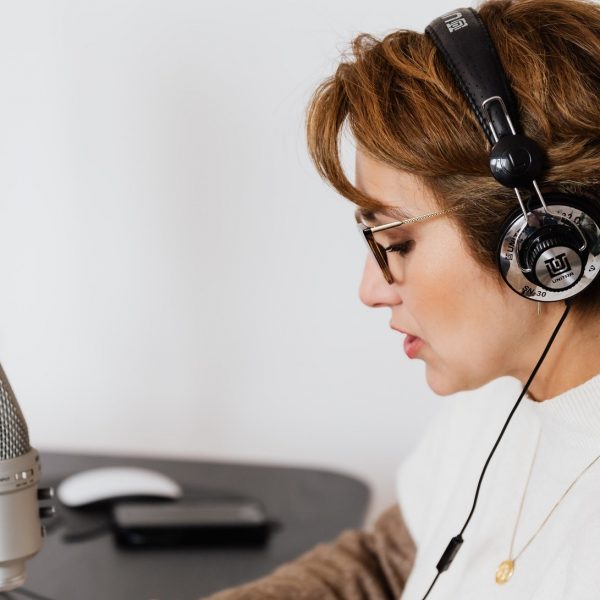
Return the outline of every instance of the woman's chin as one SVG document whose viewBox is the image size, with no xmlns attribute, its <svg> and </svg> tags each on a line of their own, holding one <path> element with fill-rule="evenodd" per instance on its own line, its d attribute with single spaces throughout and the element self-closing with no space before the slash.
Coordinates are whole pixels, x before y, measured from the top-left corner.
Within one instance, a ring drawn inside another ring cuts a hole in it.
<svg viewBox="0 0 600 600">
<path fill-rule="evenodd" d="M 450 371 L 436 369 L 427 364 L 426 371 L 426 380 L 429 387 L 436 395 L 443 396 L 451 395 L 460 392 L 473 390 L 481 387 L 500 375 L 492 373 L 478 373 L 474 376 L 474 372 L 460 374 L 458 370 L 450 372 Z"/>
<path fill-rule="evenodd" d="M 426 380 L 429 387 L 436 395 L 443 396 L 451 395 L 467 389 L 469 388 L 462 380 L 451 373 L 443 373 L 427 365 L 426 372 Z"/>
</svg>

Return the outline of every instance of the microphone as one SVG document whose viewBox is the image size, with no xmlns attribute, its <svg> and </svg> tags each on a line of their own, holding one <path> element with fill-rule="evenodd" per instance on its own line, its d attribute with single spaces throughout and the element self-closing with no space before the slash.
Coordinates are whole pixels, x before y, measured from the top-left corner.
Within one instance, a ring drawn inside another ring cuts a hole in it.
<svg viewBox="0 0 600 600">
<path fill-rule="evenodd" d="M 0 364 L 0 592 L 14 589 L 25 584 L 25 562 L 40 551 L 45 531 L 40 519 L 50 516 L 55 512 L 52 506 L 38 506 L 40 500 L 49 500 L 54 496 L 51 488 L 37 490 L 41 475 L 41 469 L 38 451 L 30 446 L 28 430 L 26 422 L 3 369 Z"/>
</svg>

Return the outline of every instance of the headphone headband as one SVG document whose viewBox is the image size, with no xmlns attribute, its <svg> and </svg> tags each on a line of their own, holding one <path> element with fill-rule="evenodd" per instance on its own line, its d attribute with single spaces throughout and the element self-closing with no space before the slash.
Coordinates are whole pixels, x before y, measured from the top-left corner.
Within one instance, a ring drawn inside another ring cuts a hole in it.
<svg viewBox="0 0 600 600">
<path fill-rule="evenodd" d="M 470 8 L 461 8 L 433 20 L 425 30 L 441 53 L 446 64 L 480 122 L 489 140 L 493 144 L 499 139 L 512 133 L 500 103 L 491 103 L 487 115 L 483 102 L 494 97 L 500 97 L 513 124 L 518 129 L 518 116 L 517 105 L 486 27 L 477 12 Z M 497 135 L 495 139 L 490 125 L 490 121 Z"/>
</svg>

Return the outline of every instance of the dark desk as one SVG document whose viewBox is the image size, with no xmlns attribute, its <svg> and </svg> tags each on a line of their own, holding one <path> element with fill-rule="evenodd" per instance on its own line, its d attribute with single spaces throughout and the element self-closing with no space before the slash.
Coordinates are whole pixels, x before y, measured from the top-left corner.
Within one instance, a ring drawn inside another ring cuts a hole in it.
<svg viewBox="0 0 600 600">
<path fill-rule="evenodd" d="M 270 517 L 281 522 L 282 527 L 273 533 L 269 543 L 263 548 L 238 548 L 166 550 L 126 550 L 116 547 L 110 533 L 80 543 L 64 543 L 60 528 L 51 529 L 40 554 L 28 562 L 26 588 L 55 600 L 194 600 L 219 590 L 263 576 L 282 563 L 291 560 L 320 542 L 330 540 L 344 529 L 362 526 L 370 494 L 365 484 L 351 477 L 323 470 L 242 464 L 61 454 L 40 452 L 45 481 L 55 481 L 80 470 L 101 466 L 132 465 L 154 468 L 172 476 L 185 487 L 224 489 L 255 497 L 263 502 Z"/>
</svg>

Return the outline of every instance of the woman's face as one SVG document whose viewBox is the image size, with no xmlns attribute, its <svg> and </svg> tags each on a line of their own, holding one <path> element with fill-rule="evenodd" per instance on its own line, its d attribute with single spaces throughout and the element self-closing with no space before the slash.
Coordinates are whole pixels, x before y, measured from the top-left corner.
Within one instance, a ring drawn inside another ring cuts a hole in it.
<svg viewBox="0 0 600 600">
<path fill-rule="evenodd" d="M 390 230 L 388 240 L 396 244 L 408 242 L 406 255 L 394 254 L 389 256 L 394 283 L 388 284 L 373 256 L 367 257 L 360 289 L 361 300 L 370 307 L 387 307 L 391 310 L 390 327 L 406 334 L 405 349 L 410 358 L 419 358 L 425 362 L 427 381 L 432 390 L 441 395 L 479 387 L 493 379 L 505 375 L 521 376 L 524 365 L 533 366 L 534 358 L 528 350 L 531 346 L 539 353 L 541 340 L 536 344 L 537 338 L 548 333 L 537 322 L 535 303 L 522 299 L 501 282 L 500 276 L 484 270 L 469 253 L 457 227 L 447 214 Z M 356 185 L 360 190 L 411 217 L 440 210 L 430 192 L 412 175 L 391 168 L 358 151 L 356 163 Z M 377 212 L 367 225 L 387 223 L 397 219 Z"/>
</svg>

